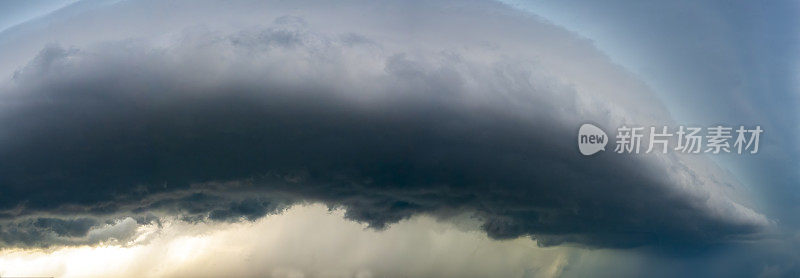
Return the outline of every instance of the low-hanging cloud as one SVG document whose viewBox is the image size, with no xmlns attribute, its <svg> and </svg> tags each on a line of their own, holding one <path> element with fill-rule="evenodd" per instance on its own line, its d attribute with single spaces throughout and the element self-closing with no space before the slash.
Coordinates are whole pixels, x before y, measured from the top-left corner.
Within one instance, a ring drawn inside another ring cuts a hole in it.
<svg viewBox="0 0 800 278">
<path fill-rule="evenodd" d="M 347 7 L 324 10 L 326 16 L 308 16 L 320 11 L 303 9 L 305 4 L 274 3 L 270 22 L 233 30 L 200 24 L 169 35 L 121 40 L 101 40 L 80 46 L 52 44 L 43 47 L 37 56 L 16 71 L 2 94 L 0 118 L 0 240 L 9 245 L 70 244 L 48 238 L 91 237 L 90 230 L 113 218 L 145 225 L 156 222 L 159 215 L 178 215 L 189 221 L 243 221 L 279 212 L 299 202 L 319 202 L 346 210 L 345 217 L 379 229 L 421 213 L 443 218 L 468 212 L 481 219 L 483 231 L 496 240 L 530 235 L 542 245 L 573 243 L 596 247 L 628 247 L 652 244 L 703 245 L 754 234 L 769 224 L 763 216 L 746 207 L 735 182 L 703 158 L 672 155 L 635 156 L 603 155 L 587 158 L 578 154 L 573 139 L 580 122 L 590 120 L 608 128 L 623 123 L 651 124 L 669 122 L 669 116 L 645 87 L 592 48 L 590 43 L 556 27 L 516 13 L 499 4 L 479 2 L 459 3 L 459 14 L 443 7 L 457 3 L 433 2 L 409 8 L 400 3 L 372 6 L 372 14 L 355 18 Z M 478 39 L 463 28 L 497 32 Z M 25 229 L 25 240 L 16 239 L 8 232 Z M 422 18 L 405 28 L 395 23 Z M 64 220 L 68 214 L 82 217 Z"/>
</svg>

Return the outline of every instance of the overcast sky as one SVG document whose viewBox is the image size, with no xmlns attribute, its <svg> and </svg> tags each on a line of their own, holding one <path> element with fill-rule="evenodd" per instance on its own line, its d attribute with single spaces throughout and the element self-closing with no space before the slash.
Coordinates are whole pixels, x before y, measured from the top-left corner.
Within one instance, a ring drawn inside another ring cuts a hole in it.
<svg viewBox="0 0 800 278">
<path fill-rule="evenodd" d="M 339 1 L 216 1 L 85 0 L 79 1 L 5 1 L 0 9 L 0 276 L 110 276 L 442 277 L 678 276 L 798 276 L 800 269 L 798 130 L 800 27 L 798 2 L 718 2 L 670 1 L 643 3 L 624 1 Z M 661 154 L 580 156 L 574 145 L 576 129 L 588 121 L 613 132 L 619 125 L 662 126 L 760 125 L 764 130 L 758 155 Z"/>
</svg>

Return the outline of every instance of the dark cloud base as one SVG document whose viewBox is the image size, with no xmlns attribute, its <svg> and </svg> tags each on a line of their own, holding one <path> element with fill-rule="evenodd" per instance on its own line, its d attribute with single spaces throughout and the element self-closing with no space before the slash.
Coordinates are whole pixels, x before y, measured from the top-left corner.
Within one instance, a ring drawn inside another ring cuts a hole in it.
<svg viewBox="0 0 800 278">
<path fill-rule="evenodd" d="M 470 107 L 426 99 L 388 99 L 384 104 L 366 107 L 347 102 L 326 91 L 294 91 L 278 88 L 244 89 L 228 88 L 195 97 L 168 98 L 159 90 L 140 92 L 114 86 L 113 77 L 45 86 L 33 97 L 48 101 L 28 102 L 3 116 L 6 135 L 0 159 L 0 199 L 5 219 L 41 213 L 104 215 L 161 211 L 186 215 L 188 220 L 256 219 L 298 201 L 322 202 L 347 209 L 346 217 L 379 229 L 419 213 L 443 216 L 459 211 L 471 211 L 484 220 L 483 228 L 491 238 L 503 239 L 531 235 L 544 246 L 571 242 L 600 247 L 629 247 L 647 244 L 693 245 L 705 244 L 756 231 L 756 227 L 735 225 L 698 213 L 697 203 L 703 202 L 666 189 L 656 171 L 636 162 L 635 158 L 615 156 L 579 157 L 571 140 L 574 130 L 544 123 L 557 123 L 556 119 L 526 119 L 489 107 Z M 96 222 L 80 219 L 69 222 L 42 218 L 22 225 L 77 237 Z M 155 194 L 167 196 L 181 192 L 196 192 L 183 197 L 164 197 L 157 201 L 147 201 Z M 15 240 L 6 226 L 3 241 L 28 243 L 32 240 Z"/>
<path fill-rule="evenodd" d="M 3 99 L 7 105 L 0 116 L 0 208 L 3 212 L 0 239 L 8 245 L 35 246 L 48 245 L 45 236 L 80 237 L 109 217 L 135 216 L 140 223 L 154 222 L 154 214 L 178 215 L 187 221 L 230 221 L 253 220 L 270 213 L 277 213 L 296 202 L 318 202 L 347 209 L 346 217 L 378 229 L 420 213 L 444 218 L 467 211 L 482 219 L 483 229 L 491 238 L 502 239 L 531 236 L 544 246 L 572 243 L 593 247 L 625 248 L 644 245 L 703 246 L 758 232 L 761 227 L 720 218 L 706 211 L 705 199 L 670 189 L 666 174 L 635 157 L 617 156 L 581 157 L 573 146 L 574 126 L 562 124 L 555 116 L 561 108 L 539 103 L 524 117 L 510 109 L 511 103 L 470 104 L 461 98 L 458 79 L 442 70 L 432 74 L 416 67 L 401 55 L 387 59 L 386 76 L 397 83 L 422 83 L 412 89 L 391 88 L 379 99 L 360 103 L 324 85 L 284 86 L 275 84 L 230 82 L 199 88 L 182 87 L 180 77 L 154 75 L 153 65 L 135 63 L 102 65 L 89 74 L 55 71 L 80 51 L 51 46 L 15 77 L 17 87 Z M 297 45 L 278 45 L 289 49 Z"/>
</svg>

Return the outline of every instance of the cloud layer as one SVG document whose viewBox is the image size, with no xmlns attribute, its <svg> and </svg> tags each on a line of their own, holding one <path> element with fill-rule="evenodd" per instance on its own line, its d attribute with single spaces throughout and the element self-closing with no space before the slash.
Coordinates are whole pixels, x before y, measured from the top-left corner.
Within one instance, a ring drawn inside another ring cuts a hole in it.
<svg viewBox="0 0 800 278">
<path fill-rule="evenodd" d="M 338 6 L 268 3 L 269 11 L 234 20 L 217 14 L 204 24 L 180 15 L 162 22 L 167 33 L 140 31 L 123 40 L 99 36 L 90 40 L 44 45 L 36 56 L 18 68 L 3 89 L 0 114 L 0 239 L 7 245 L 92 244 L 112 237 L 91 236 L 92 229 L 123 223 L 153 224 L 162 216 L 178 216 L 187 221 L 242 221 L 280 212 L 296 203 L 315 202 L 346 209 L 345 217 L 379 229 L 421 213 L 445 219 L 467 212 L 477 217 L 488 236 L 499 240 L 531 235 L 541 245 L 572 243 L 595 247 L 627 247 L 647 245 L 694 246 L 711 244 L 754 234 L 768 225 L 766 218 L 748 208 L 737 183 L 703 157 L 598 155 L 590 158 L 579 156 L 573 141 L 579 124 L 588 120 L 610 128 L 623 124 L 668 124 L 670 117 L 642 83 L 613 64 L 583 39 L 493 2 L 428 3 L 344 4 Z M 173 9 L 189 14 L 204 12 L 208 3 L 169 5 L 145 1 L 123 4 L 150 10 Z M 88 17 L 108 17 L 119 11 L 113 6 L 86 11 Z M 127 14 L 118 18 L 121 30 L 141 18 Z M 81 18 L 65 17 L 62 23 L 73 28 L 84 26 Z M 120 229 L 113 238 L 125 240 L 135 236 Z M 355 17 L 356 5 L 370 14 Z M 234 11 L 247 5 L 223 7 Z"/>
</svg>

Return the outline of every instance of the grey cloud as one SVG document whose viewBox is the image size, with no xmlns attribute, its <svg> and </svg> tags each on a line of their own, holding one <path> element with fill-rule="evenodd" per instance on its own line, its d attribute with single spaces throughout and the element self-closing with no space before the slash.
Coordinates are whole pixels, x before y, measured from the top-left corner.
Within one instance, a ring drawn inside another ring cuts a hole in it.
<svg viewBox="0 0 800 278">
<path fill-rule="evenodd" d="M 11 225 L 7 224 L 2 226 L 2 235 L 4 242 L 11 244 L 23 244 L 27 245 L 50 244 L 46 239 L 50 238 L 84 236 L 92 226 L 97 225 L 96 220 L 88 218 L 70 219 L 42 218 L 37 219 L 28 219 Z"/>
<path fill-rule="evenodd" d="M 91 226 L 97 225 L 96 220 L 87 218 L 82 218 L 71 220 L 67 220 L 55 218 L 39 218 L 31 225 L 36 228 L 51 230 L 60 236 L 81 236 L 86 234 Z"/>
<path fill-rule="evenodd" d="M 571 35 L 534 20 L 507 13 L 494 20 L 523 21 L 535 31 L 516 30 L 518 37 L 541 35 L 540 43 L 503 41 L 486 46 L 455 38 L 430 39 L 430 45 L 397 45 L 397 41 L 370 35 L 369 30 L 328 33 L 314 30 L 320 26 L 296 16 L 278 16 L 272 25 L 231 33 L 191 28 L 166 48 L 148 40 L 107 41 L 82 48 L 50 45 L 26 66 L 18 70 L 3 97 L 0 124 L 0 205 L 6 223 L 30 215 L 82 213 L 105 218 L 131 214 L 144 224 L 148 214 L 184 216 L 188 221 L 256 219 L 299 202 L 320 202 L 347 210 L 346 217 L 379 229 L 421 213 L 445 218 L 458 212 L 470 212 L 483 221 L 483 230 L 497 240 L 530 235 L 543 245 L 574 243 L 596 247 L 627 247 L 664 244 L 700 246 L 752 235 L 767 226 L 767 219 L 743 205 L 709 174 L 677 157 L 603 155 L 581 158 L 572 141 L 579 123 L 588 119 L 609 126 L 632 119 L 644 121 L 669 120 L 641 85 L 589 48 L 558 49 L 557 45 L 580 42 Z M 481 11 L 485 4 L 467 5 L 465 15 L 443 14 L 457 22 Z M 583 68 L 599 69 L 601 76 L 587 76 Z M 536 54 L 552 52 L 558 64 Z M 557 60 L 574 54 L 587 60 Z M 434 31 L 445 22 L 427 22 Z M 6 243 L 28 242 L 2 236 Z M 75 235 L 89 234 L 88 230 L 76 230 Z M 64 229 L 52 224 L 46 230 Z M 430 38 L 423 30 L 418 38 Z"/>
<path fill-rule="evenodd" d="M 151 196 L 135 203 L 130 203 L 131 207 L 123 209 L 136 213 L 144 213 L 155 211 L 170 215 L 184 215 L 186 220 L 193 219 L 197 221 L 211 220 L 216 221 L 237 221 L 243 219 L 253 221 L 265 215 L 279 213 L 294 204 L 297 200 L 284 197 L 280 198 L 264 196 L 263 192 L 242 192 L 233 188 L 220 188 L 212 190 L 207 189 L 198 191 L 192 190 L 181 190 L 155 196 Z M 158 219 L 157 218 L 145 218 L 139 222 L 149 223 Z"/>
<path fill-rule="evenodd" d="M 47 216 L 37 216 L 37 213 L 0 220 L 0 246 L 33 247 L 49 247 L 55 245 L 92 245 L 100 243 L 108 243 L 112 240 L 125 245 L 141 234 L 137 229 L 142 226 L 150 225 L 162 228 L 163 219 L 177 219 L 191 223 L 220 221 L 225 222 L 252 221 L 269 214 L 279 214 L 299 200 L 280 199 L 265 196 L 264 192 L 252 192 L 246 193 L 234 190 L 216 191 L 218 193 L 207 193 L 208 189 L 198 191 L 194 190 L 170 191 L 164 194 L 155 194 L 134 202 L 120 202 L 114 210 L 100 213 L 83 205 L 64 205 L 53 211 Z M 77 218 L 69 214 L 83 214 Z"/>
<path fill-rule="evenodd" d="M 101 242 L 105 242 L 112 239 L 120 241 L 124 243 L 131 239 L 136 235 L 136 231 L 139 226 L 133 218 L 128 217 L 98 228 L 91 230 L 86 233 L 86 243 L 91 244 Z"/>
<path fill-rule="evenodd" d="M 74 245 L 93 244 L 114 239 L 125 241 L 133 236 L 137 227 L 136 222 L 130 218 L 104 223 L 93 217 L 64 218 L 46 217 L 24 218 L 11 221 L 4 221 L 0 228 L 0 236 L 3 240 L 3 246 L 23 246 L 46 247 L 54 245 Z"/>
</svg>

